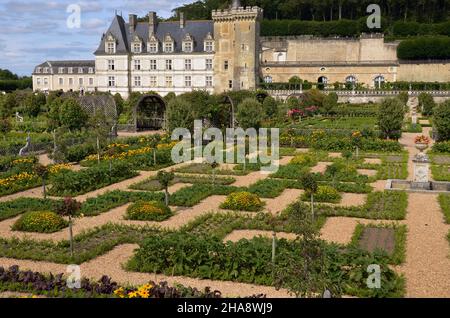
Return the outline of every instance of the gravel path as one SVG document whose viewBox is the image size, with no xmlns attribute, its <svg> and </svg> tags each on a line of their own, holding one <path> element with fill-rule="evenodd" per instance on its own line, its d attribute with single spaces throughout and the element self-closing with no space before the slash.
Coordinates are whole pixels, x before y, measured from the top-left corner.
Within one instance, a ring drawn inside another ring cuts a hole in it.
<svg viewBox="0 0 450 318">
<path fill-rule="evenodd" d="M 150 281 L 167 281 L 171 286 L 177 283 L 186 286 L 190 286 L 202 290 L 206 287 L 221 291 L 224 296 L 231 297 L 241 297 L 250 296 L 254 294 L 265 294 L 271 298 L 290 297 L 286 290 L 277 290 L 272 287 L 225 281 L 206 280 L 184 277 L 172 277 L 158 274 L 126 272 L 122 267 L 132 256 L 134 251 L 139 246 L 132 244 L 124 244 L 116 247 L 110 252 L 91 261 L 81 264 L 81 276 L 98 280 L 104 275 L 110 276 L 113 280 L 123 285 L 139 285 L 144 284 Z M 24 269 L 28 269 L 33 271 L 48 272 L 55 274 L 66 272 L 66 265 L 44 262 L 40 262 L 0 258 L 0 266 L 8 267 L 14 265 L 18 265 Z"/>
<path fill-rule="evenodd" d="M 357 169 L 358 174 L 363 175 L 365 175 L 369 177 L 374 176 L 377 174 L 377 170 L 369 169 Z"/>
<path fill-rule="evenodd" d="M 261 172 L 262 171 L 254 171 L 256 172 L 252 172 L 245 176 L 233 176 L 236 180 L 232 185 L 232 186 L 241 187 L 247 187 L 259 181 L 267 178 L 270 174 Z M 291 156 L 285 156 L 279 160 L 279 165 L 286 165 L 295 157 Z"/>
<path fill-rule="evenodd" d="M 406 255 L 406 263 L 399 268 L 399 272 L 406 274 L 407 297 L 450 297 L 450 245 L 446 237 L 450 230 L 450 225 L 444 224 L 443 215 L 437 201 L 437 195 L 432 194 L 414 193 L 409 193 L 409 199 L 408 212 L 405 223 L 408 227 Z"/>
<path fill-rule="evenodd" d="M 373 224 L 394 223 L 395 221 L 370 220 L 366 219 L 344 217 L 329 217 L 326 221 L 320 232 L 321 234 L 321 238 L 327 241 L 345 245 L 351 242 L 351 239 L 358 223 L 363 224 Z"/>
<path fill-rule="evenodd" d="M 364 158 L 364 163 L 369 164 L 382 164 L 382 163 L 381 159 L 375 158 Z"/>
<path fill-rule="evenodd" d="M 406 262 L 402 265 L 397 267 L 398 271 L 404 274 L 406 278 L 406 285 L 407 297 L 450 297 L 450 245 L 446 237 L 450 231 L 450 226 L 444 223 L 443 215 L 438 203 L 436 194 L 422 193 L 409 193 L 407 214 L 405 223 L 408 227 L 406 254 Z M 414 145 L 414 138 L 420 134 L 404 133 L 400 141 L 405 147 L 409 153 L 409 160 L 408 164 L 409 180 L 413 179 L 414 167 L 412 160 L 418 152 Z M 423 135 L 429 136 L 430 127 L 423 127 Z"/>
<path fill-rule="evenodd" d="M 38 162 L 43 165 L 46 166 L 53 164 L 54 162 L 53 160 L 49 158 L 48 154 L 43 154 L 38 156 Z"/>
<path fill-rule="evenodd" d="M 328 166 L 329 166 L 333 163 L 331 162 L 318 162 L 318 164 L 316 166 L 312 167 L 310 172 L 313 173 L 318 173 L 322 174 L 325 173 L 326 170 Z"/>
<path fill-rule="evenodd" d="M 285 189 L 282 193 L 281 195 L 276 198 L 272 199 L 265 199 L 263 200 L 267 203 L 264 209 L 265 210 L 275 215 L 281 212 L 285 209 L 291 204 L 298 200 L 301 195 L 302 195 L 304 191 L 303 190 L 295 189 Z"/>
</svg>

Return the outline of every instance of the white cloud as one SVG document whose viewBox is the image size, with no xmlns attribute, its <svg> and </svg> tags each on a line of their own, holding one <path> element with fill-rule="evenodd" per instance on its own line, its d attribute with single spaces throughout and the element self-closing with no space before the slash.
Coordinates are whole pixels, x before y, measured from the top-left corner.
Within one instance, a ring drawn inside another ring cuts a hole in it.
<svg viewBox="0 0 450 318">
<path fill-rule="evenodd" d="M 82 19 L 81 26 L 82 28 L 91 29 L 105 28 L 107 23 L 106 22 L 106 21 L 101 19 L 95 18 L 91 18 L 93 19 L 83 20 Z"/>
</svg>

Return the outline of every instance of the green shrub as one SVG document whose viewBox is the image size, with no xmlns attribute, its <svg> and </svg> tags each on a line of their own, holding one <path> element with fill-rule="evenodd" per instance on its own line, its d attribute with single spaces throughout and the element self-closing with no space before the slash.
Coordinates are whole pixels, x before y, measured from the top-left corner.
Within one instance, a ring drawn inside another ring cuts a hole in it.
<svg viewBox="0 0 450 318">
<path fill-rule="evenodd" d="M 340 193 L 334 188 L 330 186 L 327 186 L 319 185 L 317 191 L 314 195 L 314 201 L 319 202 L 338 203 L 341 201 L 342 197 Z M 311 197 L 310 193 L 305 192 L 302 196 L 302 200 L 305 201 L 309 201 Z"/>
<path fill-rule="evenodd" d="M 309 167 L 313 166 L 318 163 L 317 162 L 316 158 L 314 158 L 314 156 L 310 154 L 300 154 L 291 159 L 290 164 L 304 166 L 309 166 Z"/>
<path fill-rule="evenodd" d="M 264 204 L 257 195 L 249 192 L 241 191 L 243 192 L 235 192 L 230 194 L 226 199 L 220 206 L 222 209 L 226 209 L 244 211 L 259 211 L 263 208 Z"/>
<path fill-rule="evenodd" d="M 275 283 L 273 273 L 271 240 L 259 237 L 251 240 L 241 240 L 235 243 L 229 241 L 225 243 L 218 237 L 184 233 L 170 233 L 150 236 L 141 243 L 133 258 L 127 263 L 127 269 L 140 272 L 155 273 L 162 273 L 166 275 L 185 276 L 198 278 L 242 282 L 271 286 Z M 320 263 L 328 281 L 344 294 L 366 297 L 400 297 L 404 290 L 404 281 L 388 267 L 386 258 L 378 254 L 373 255 L 354 248 L 342 249 L 337 246 L 320 242 L 324 257 L 324 262 Z M 276 266 L 282 268 L 293 266 L 301 266 L 304 262 L 301 252 L 302 242 L 279 239 L 277 243 Z M 366 283 L 368 275 L 366 267 L 370 264 L 380 264 L 383 273 L 381 289 L 368 289 Z M 318 273 L 312 272 L 310 278 L 316 281 Z M 288 278 L 295 281 L 296 277 L 293 275 Z M 285 289 L 290 287 L 286 284 L 281 284 Z M 172 249 L 177 246 L 176 252 Z"/>
<path fill-rule="evenodd" d="M 380 107 L 378 118 L 378 125 L 381 131 L 382 138 L 399 139 L 401 136 L 401 132 L 403 123 L 404 115 L 404 106 L 400 100 L 396 98 L 391 99 L 385 99 L 382 103 Z"/>
<path fill-rule="evenodd" d="M 450 59 L 450 37 L 435 37 L 421 37 L 413 39 L 407 40 L 402 41 L 399 45 L 397 49 L 397 54 L 399 59 L 412 60 L 442 59 Z"/>
<path fill-rule="evenodd" d="M 31 211 L 37 211 L 50 210 L 54 205 L 54 201 L 49 199 L 27 198 L 20 198 L 11 201 L 1 202 L 0 205 L 0 221 L 10 218 L 14 217 L 20 214 Z"/>
<path fill-rule="evenodd" d="M 252 128 L 259 129 L 262 121 L 264 112 L 263 107 L 256 99 L 250 98 L 245 99 L 238 105 L 236 117 L 240 127 L 244 129 Z"/>
<path fill-rule="evenodd" d="M 35 211 L 31 212 L 27 212 L 16 221 L 12 227 L 14 231 L 34 232 L 45 233 L 51 233 L 59 231 L 64 228 L 68 226 L 68 222 L 66 221 L 60 216 L 53 212 L 47 211 Z"/>
<path fill-rule="evenodd" d="M 418 98 L 419 103 L 419 107 L 423 116 L 429 116 L 433 114 L 433 109 L 436 105 L 432 96 L 432 95 L 425 93 L 421 93 Z"/>
<path fill-rule="evenodd" d="M 62 125 L 70 129 L 75 130 L 79 130 L 87 125 L 88 115 L 80 105 L 76 99 L 72 98 L 67 98 L 63 103 L 60 108 L 60 121 Z"/>
<path fill-rule="evenodd" d="M 52 176 L 50 179 L 52 186 L 49 191 L 50 195 L 65 196 L 74 196 L 86 193 L 132 177 L 136 176 L 137 172 L 133 170 L 129 164 L 125 162 L 118 161 L 113 163 L 110 168 L 108 164 L 102 164 L 78 171 L 65 170 L 56 175 Z"/>
<path fill-rule="evenodd" d="M 436 133 L 435 138 L 439 141 L 445 141 L 450 140 L 450 99 L 445 102 L 440 104 L 434 108 L 433 115 L 433 125 Z"/>
<path fill-rule="evenodd" d="M 162 203 L 157 201 L 141 201 L 134 203 L 128 207 L 126 212 L 125 219 L 133 220 L 146 221 L 162 221 L 167 219 L 173 215 L 173 214 L 169 207 Z"/>
</svg>

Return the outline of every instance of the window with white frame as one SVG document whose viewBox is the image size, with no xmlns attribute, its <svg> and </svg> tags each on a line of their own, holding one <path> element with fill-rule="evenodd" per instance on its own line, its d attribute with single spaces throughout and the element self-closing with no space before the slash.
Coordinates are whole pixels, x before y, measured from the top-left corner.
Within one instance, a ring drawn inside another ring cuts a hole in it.
<svg viewBox="0 0 450 318">
<path fill-rule="evenodd" d="M 36 81 L 37 85 L 41 85 L 41 78 L 36 78 Z"/>
<path fill-rule="evenodd" d="M 141 87 L 141 77 L 139 76 L 135 76 L 134 79 L 134 86 L 137 87 Z"/>
<path fill-rule="evenodd" d="M 148 49 L 149 53 L 157 53 L 158 51 L 158 43 L 156 42 L 150 42 L 148 45 Z"/>
<path fill-rule="evenodd" d="M 58 69 L 58 73 L 61 74 L 65 73 L 64 72 L 64 68 L 63 67 L 59 67 Z"/>
<path fill-rule="evenodd" d="M 141 43 L 133 43 L 133 53 L 141 53 L 142 49 L 142 47 Z"/>
<path fill-rule="evenodd" d="M 45 86 L 48 85 L 48 78 L 44 78 L 44 84 Z"/>
<path fill-rule="evenodd" d="M 91 66 L 89 69 L 89 74 L 93 74 L 94 72 L 94 70 Z"/>
<path fill-rule="evenodd" d="M 42 68 L 40 67 L 39 67 L 36 69 L 36 73 L 41 73 L 42 72 Z"/>
<path fill-rule="evenodd" d="M 106 52 L 109 54 L 115 54 L 116 52 L 116 46 L 115 42 L 107 42 L 106 45 Z"/>
<path fill-rule="evenodd" d="M 166 70 L 172 70 L 172 60 L 166 60 Z"/>
<path fill-rule="evenodd" d="M 150 87 L 157 87 L 157 77 L 155 76 L 150 76 Z"/>
<path fill-rule="evenodd" d="M 150 60 L 150 70 L 157 70 L 157 60 Z"/>
<path fill-rule="evenodd" d="M 64 85 L 64 79 L 60 77 L 59 80 L 59 85 L 62 85 L 60 86 Z"/>
<path fill-rule="evenodd" d="M 92 86 L 94 85 L 94 78 L 89 78 L 89 85 Z"/>
<path fill-rule="evenodd" d="M 185 59 L 185 70 L 191 70 L 192 68 L 192 60 L 190 59 Z"/>
<path fill-rule="evenodd" d="M 68 68 L 68 73 L 71 74 L 73 73 L 73 68 L 71 67 Z"/>
<path fill-rule="evenodd" d="M 171 88 L 173 85 L 173 81 L 172 76 L 166 76 L 165 79 L 166 87 Z"/>
<path fill-rule="evenodd" d="M 116 83 L 115 82 L 115 77 L 113 76 L 109 76 L 108 79 L 108 87 L 115 87 Z"/>
<path fill-rule="evenodd" d="M 211 59 L 206 59 L 206 70 L 212 70 L 213 68 L 213 60 Z"/>
<path fill-rule="evenodd" d="M 272 77 L 270 76 L 265 76 L 264 78 L 264 82 L 267 83 L 272 83 L 273 81 Z"/>
<path fill-rule="evenodd" d="M 73 84 L 73 78 L 69 78 L 69 85 L 72 86 Z"/>
<path fill-rule="evenodd" d="M 205 41 L 205 52 L 213 52 L 214 50 L 214 42 L 212 41 Z"/>
<path fill-rule="evenodd" d="M 83 73 L 83 68 L 78 68 L 78 73 L 81 74 Z"/>
<path fill-rule="evenodd" d="M 164 43 L 164 52 L 167 53 L 172 53 L 174 51 L 174 47 L 173 42 L 168 42 Z"/>
<path fill-rule="evenodd" d="M 206 87 L 212 87 L 213 85 L 213 77 L 211 76 L 206 76 Z"/>
<path fill-rule="evenodd" d="M 192 80 L 191 76 L 185 76 L 185 87 L 191 87 L 192 85 Z"/>
<path fill-rule="evenodd" d="M 78 80 L 80 86 L 83 86 L 84 81 L 83 78 L 79 78 L 79 82 Z"/>
<path fill-rule="evenodd" d="M 138 70 L 137 71 L 141 70 L 141 61 L 139 60 L 134 60 L 134 70 Z"/>
<path fill-rule="evenodd" d="M 44 73 L 48 73 L 49 72 L 49 68 L 47 67 L 44 68 Z"/>
<path fill-rule="evenodd" d="M 193 42 L 189 42 L 191 41 L 187 42 L 183 42 L 183 51 L 187 53 L 191 53 L 193 50 Z"/>
<path fill-rule="evenodd" d="M 115 70 L 115 61 L 113 60 L 108 60 L 108 70 L 111 71 Z"/>
</svg>

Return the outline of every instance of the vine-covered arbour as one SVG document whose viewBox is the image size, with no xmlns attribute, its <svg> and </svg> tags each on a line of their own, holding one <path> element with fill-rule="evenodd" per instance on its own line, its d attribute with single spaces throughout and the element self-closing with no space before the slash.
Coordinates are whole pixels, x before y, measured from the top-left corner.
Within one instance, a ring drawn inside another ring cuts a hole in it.
<svg viewBox="0 0 450 318">
<path fill-rule="evenodd" d="M 166 104 L 162 98 L 158 95 L 154 94 L 149 94 L 141 97 L 135 106 L 133 114 L 134 124 L 136 131 L 166 129 Z"/>
</svg>

